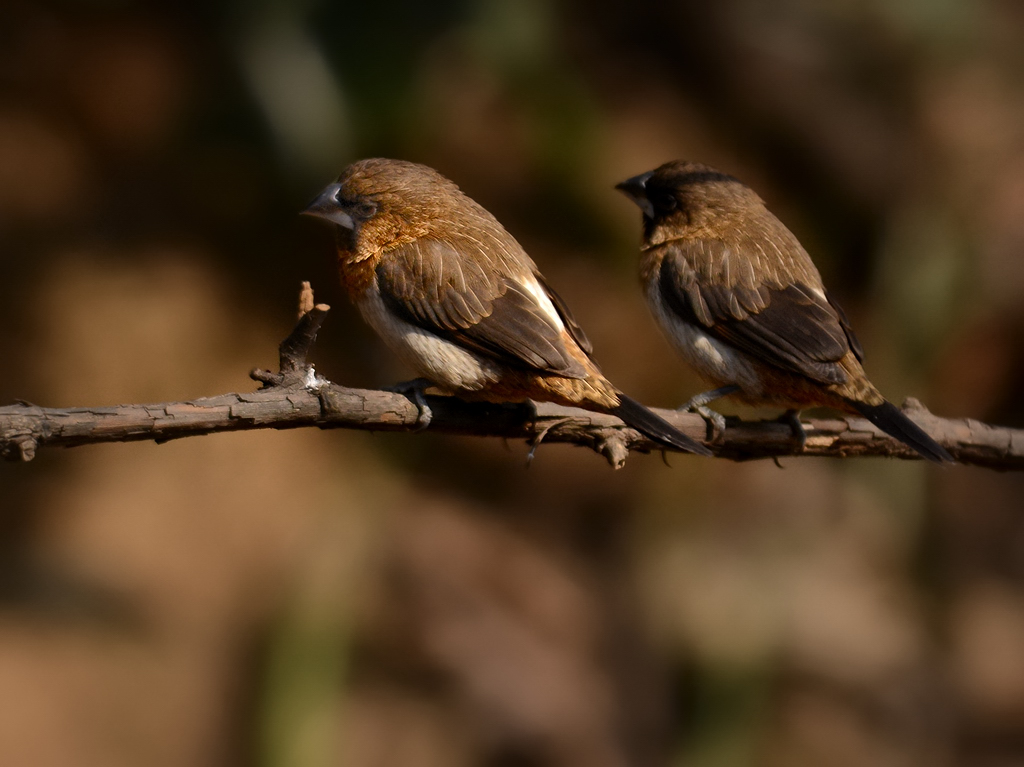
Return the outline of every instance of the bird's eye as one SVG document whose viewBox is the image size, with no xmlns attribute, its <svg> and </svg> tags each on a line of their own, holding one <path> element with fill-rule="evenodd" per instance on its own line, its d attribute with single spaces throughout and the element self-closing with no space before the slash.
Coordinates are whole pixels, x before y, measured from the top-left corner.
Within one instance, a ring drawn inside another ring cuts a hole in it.
<svg viewBox="0 0 1024 767">
<path fill-rule="evenodd" d="M 659 213 L 669 213 L 675 210 L 678 206 L 678 201 L 674 194 L 666 190 L 650 190 L 648 194 L 648 198 Z"/>
<path fill-rule="evenodd" d="M 376 202 L 369 200 L 363 200 L 351 206 L 350 211 L 354 217 L 365 220 L 370 218 L 376 213 L 378 206 Z"/>
</svg>

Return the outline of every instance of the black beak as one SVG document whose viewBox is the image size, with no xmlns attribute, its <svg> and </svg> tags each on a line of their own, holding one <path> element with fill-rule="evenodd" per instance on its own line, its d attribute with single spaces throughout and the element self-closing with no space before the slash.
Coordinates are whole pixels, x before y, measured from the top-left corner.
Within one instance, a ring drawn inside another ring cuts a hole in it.
<svg viewBox="0 0 1024 767">
<path fill-rule="evenodd" d="M 653 207 L 647 196 L 647 184 L 653 174 L 653 171 L 632 177 L 616 185 L 615 188 L 623 193 L 639 206 L 647 217 L 653 219 L 654 215 Z"/>
<path fill-rule="evenodd" d="M 652 174 L 651 171 L 643 174 L 630 178 L 616 185 L 615 188 L 635 200 L 646 197 L 646 185 Z"/>
<path fill-rule="evenodd" d="M 300 214 L 323 219 L 350 230 L 354 228 L 354 222 L 351 216 L 342 206 L 337 197 L 341 185 L 337 183 L 332 183 L 325 188 L 318 197 L 309 204 Z"/>
</svg>

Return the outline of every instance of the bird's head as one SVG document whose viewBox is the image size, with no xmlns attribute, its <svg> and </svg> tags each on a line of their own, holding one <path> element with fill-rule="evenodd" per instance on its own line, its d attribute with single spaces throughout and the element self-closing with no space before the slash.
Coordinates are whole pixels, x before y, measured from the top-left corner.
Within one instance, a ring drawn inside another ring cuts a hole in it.
<svg viewBox="0 0 1024 767">
<path fill-rule="evenodd" d="M 697 234 L 700 230 L 737 216 L 752 205 L 763 206 L 762 201 L 751 189 L 733 177 L 702 164 L 679 160 L 666 163 L 653 170 L 623 181 L 615 187 L 636 203 L 643 213 L 645 243 L 656 244 L 692 233 Z"/>
<path fill-rule="evenodd" d="M 380 158 L 359 160 L 346 167 L 335 182 L 328 185 L 302 213 L 328 221 L 336 227 L 339 247 L 343 258 L 357 261 L 372 257 L 388 247 L 414 240 L 429 233 L 438 223 L 450 217 L 446 211 L 468 199 L 459 190 L 455 184 L 430 167 L 411 162 Z"/>
</svg>

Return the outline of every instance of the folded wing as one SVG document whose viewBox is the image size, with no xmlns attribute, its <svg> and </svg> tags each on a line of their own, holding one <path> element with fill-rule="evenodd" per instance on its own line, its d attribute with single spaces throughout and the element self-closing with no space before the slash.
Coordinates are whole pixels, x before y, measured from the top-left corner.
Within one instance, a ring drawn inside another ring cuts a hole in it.
<svg viewBox="0 0 1024 767">
<path fill-rule="evenodd" d="M 852 331 L 847 332 L 845 318 L 821 292 L 800 277 L 767 281 L 714 279 L 694 269 L 691 248 L 700 248 L 703 262 L 707 262 L 706 255 L 730 247 L 718 241 L 689 240 L 669 242 L 659 275 L 659 290 L 666 304 L 681 318 L 704 329 L 712 336 L 783 370 L 800 374 L 819 382 L 829 384 L 845 384 L 848 375 L 839 362 L 851 349 Z M 728 253 L 720 253 L 718 264 L 728 260 Z"/>
<path fill-rule="evenodd" d="M 547 288 L 526 256 L 501 243 L 482 243 L 473 239 L 446 241 L 421 238 L 391 250 L 375 270 L 381 295 L 390 309 L 407 321 L 504 364 L 575 378 L 586 378 L 584 366 L 570 353 L 564 333 L 586 343 L 586 339 L 559 298 Z"/>
</svg>

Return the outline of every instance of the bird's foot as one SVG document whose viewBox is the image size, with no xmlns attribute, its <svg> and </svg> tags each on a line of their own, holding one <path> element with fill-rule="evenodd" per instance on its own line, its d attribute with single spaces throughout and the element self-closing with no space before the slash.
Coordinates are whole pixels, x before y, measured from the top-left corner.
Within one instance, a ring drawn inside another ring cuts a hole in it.
<svg viewBox="0 0 1024 767">
<path fill-rule="evenodd" d="M 686 408 L 687 412 L 693 412 L 699 415 L 705 420 L 707 427 L 707 433 L 706 440 L 712 441 L 726 429 L 726 420 L 723 415 L 703 405 L 695 405 L 688 408 Z"/>
<path fill-rule="evenodd" d="M 776 420 L 781 423 L 788 425 L 792 432 L 794 439 L 797 442 L 800 453 L 804 451 L 807 440 L 807 434 L 800 420 L 800 411 L 796 409 L 789 409 Z"/>
<path fill-rule="evenodd" d="M 722 397 L 732 394 L 740 389 L 735 385 L 728 385 L 697 394 L 677 409 L 683 412 L 693 412 L 699 414 L 707 424 L 708 429 L 707 440 L 712 440 L 726 428 L 726 421 L 723 415 L 708 408 L 707 404 Z"/>
<path fill-rule="evenodd" d="M 417 378 L 411 380 L 398 383 L 384 390 L 402 394 L 410 398 L 418 408 L 417 426 L 416 430 L 420 431 L 428 427 L 432 419 L 432 411 L 426 402 L 424 391 L 434 385 L 430 380 L 423 378 Z"/>
</svg>

